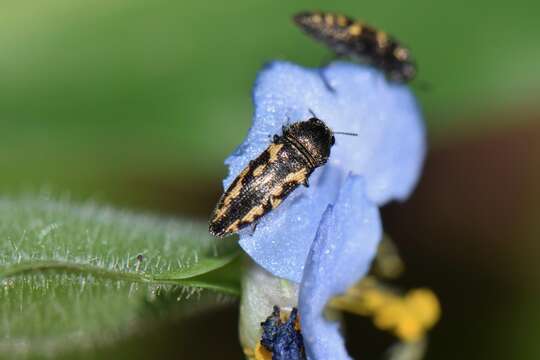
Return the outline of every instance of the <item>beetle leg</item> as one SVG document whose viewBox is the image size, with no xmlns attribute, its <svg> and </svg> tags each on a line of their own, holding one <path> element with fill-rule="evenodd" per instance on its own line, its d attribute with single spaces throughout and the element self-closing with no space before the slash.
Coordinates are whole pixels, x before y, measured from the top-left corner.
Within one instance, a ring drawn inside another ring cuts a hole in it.
<svg viewBox="0 0 540 360">
<path fill-rule="evenodd" d="M 259 222 L 255 221 L 251 223 L 251 227 L 250 236 L 253 236 L 254 233 L 258 224 L 258 223 Z"/>
</svg>

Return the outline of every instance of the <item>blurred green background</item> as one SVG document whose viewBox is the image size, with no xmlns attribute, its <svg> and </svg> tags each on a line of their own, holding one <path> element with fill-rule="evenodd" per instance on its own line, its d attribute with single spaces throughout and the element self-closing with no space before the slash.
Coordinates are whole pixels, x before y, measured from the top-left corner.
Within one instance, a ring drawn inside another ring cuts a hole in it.
<svg viewBox="0 0 540 360">
<path fill-rule="evenodd" d="M 44 191 L 66 194 L 77 200 L 90 198 L 124 207 L 205 219 L 219 194 L 221 177 L 226 173 L 222 161 L 241 141 L 250 125 L 252 108 L 250 91 L 257 72 L 267 60 L 283 59 L 317 67 L 330 57 L 325 48 L 309 40 L 292 25 L 290 15 L 304 9 L 318 9 L 342 12 L 365 20 L 395 35 L 412 49 L 419 66 L 418 82 L 431 84 L 428 91 L 412 83 L 424 110 L 431 144 L 425 174 L 413 199 L 405 205 L 391 205 L 383 211 L 385 224 L 410 264 L 402 286 L 431 286 L 441 297 L 444 318 L 433 332 L 429 358 L 438 359 L 531 359 L 540 357 L 538 318 L 540 251 L 538 244 L 540 205 L 540 107 L 537 101 L 540 88 L 540 3 L 529 0 L 436 2 L 427 0 L 371 2 L 349 1 L 183 1 L 103 0 L 91 1 L 59 0 L 0 1 L 0 195 Z M 220 317 L 235 342 L 233 309 Z M 369 342 L 353 322 L 351 332 L 358 343 Z"/>
</svg>

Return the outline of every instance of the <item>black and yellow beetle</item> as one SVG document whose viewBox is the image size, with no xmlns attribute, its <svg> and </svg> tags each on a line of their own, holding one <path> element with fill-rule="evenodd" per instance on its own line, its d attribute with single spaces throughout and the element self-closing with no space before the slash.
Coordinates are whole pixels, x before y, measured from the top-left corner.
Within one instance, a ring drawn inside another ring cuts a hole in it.
<svg viewBox="0 0 540 360">
<path fill-rule="evenodd" d="M 334 133 L 322 120 L 312 116 L 309 120 L 299 122 L 283 127 L 281 136 L 274 135 L 272 143 L 255 159 L 250 162 L 248 166 L 243 169 L 220 198 L 211 216 L 209 230 L 213 235 L 221 237 L 229 235 L 253 223 L 265 214 L 279 206 L 286 197 L 300 185 L 308 186 L 308 180 L 313 171 L 327 162 L 331 149 L 335 142 Z"/>
<path fill-rule="evenodd" d="M 416 66 L 411 58 L 409 50 L 385 32 L 377 29 L 369 25 L 352 19 L 343 15 L 327 12 L 307 11 L 296 14 L 293 18 L 294 22 L 306 33 L 315 39 L 325 44 L 339 56 L 348 56 L 370 64 L 384 71 L 390 80 L 398 82 L 408 82 L 416 76 Z"/>
</svg>

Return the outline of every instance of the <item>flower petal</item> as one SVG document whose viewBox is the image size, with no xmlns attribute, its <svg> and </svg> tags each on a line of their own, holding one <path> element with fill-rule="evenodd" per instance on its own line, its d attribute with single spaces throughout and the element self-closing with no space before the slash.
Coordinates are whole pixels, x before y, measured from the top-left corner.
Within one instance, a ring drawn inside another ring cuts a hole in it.
<svg viewBox="0 0 540 360">
<path fill-rule="evenodd" d="M 380 205 L 392 199 L 402 199 L 408 196 L 417 179 L 424 155 L 424 131 L 420 114 L 413 95 L 406 86 L 388 83 L 381 72 L 366 66 L 337 62 L 322 69 L 308 69 L 286 62 L 275 62 L 266 67 L 258 76 L 254 92 L 255 113 L 252 126 L 245 140 L 225 162 L 229 167 L 229 176 L 223 181 L 226 188 L 248 163 L 255 158 L 269 145 L 274 134 L 281 134 L 281 127 L 290 123 L 309 119 L 311 110 L 333 130 L 359 133 L 357 137 L 336 135 L 336 144 L 332 149 L 329 163 L 312 174 L 309 188 L 299 188 L 275 210 L 261 219 L 255 232 L 245 231 L 240 233 L 240 244 L 255 261 L 275 275 L 299 282 L 302 275 L 305 259 L 324 209 L 334 202 L 345 174 L 352 172 L 365 177 L 367 198 Z"/>
<path fill-rule="evenodd" d="M 229 167 L 229 175 L 223 185 L 228 186 L 246 165 L 257 156 L 270 144 L 272 135 L 281 133 L 281 127 L 286 124 L 309 119 L 311 110 L 333 130 L 359 133 L 357 137 L 339 136 L 332 150 L 330 162 L 364 177 L 369 198 L 380 205 L 392 199 L 402 200 L 407 197 L 416 183 L 425 153 L 425 133 L 421 114 L 413 94 L 406 85 L 388 82 L 383 73 L 368 66 L 336 61 L 323 69 L 309 69 L 287 62 L 274 62 L 261 71 L 257 79 L 254 91 L 255 112 L 252 126 L 245 140 L 225 162 Z"/>
<path fill-rule="evenodd" d="M 338 323 L 325 320 L 324 309 L 331 297 L 343 293 L 367 273 L 382 235 L 380 218 L 377 206 L 366 197 L 364 179 L 358 176 L 350 175 L 345 182 L 335 206 L 328 206 L 307 259 L 299 295 L 299 308 L 303 337 L 309 360 L 330 359 L 350 359 L 346 351 L 343 338 L 339 331 Z"/>
<path fill-rule="evenodd" d="M 330 165 L 317 169 L 310 179 L 310 188 L 301 187 L 295 190 L 279 207 L 260 219 L 255 232 L 251 236 L 243 231 L 240 235 L 240 245 L 258 264 L 276 276 L 294 281 L 299 283 L 302 277 L 305 261 L 322 215 L 326 207 L 336 199 L 343 176 L 340 170 L 333 166 Z"/>
<path fill-rule="evenodd" d="M 364 177 L 366 184 L 366 193 L 369 199 L 380 205 L 394 199 L 403 200 L 409 196 L 419 177 L 426 149 L 424 127 L 421 114 L 414 96 L 407 86 L 387 82 L 379 71 L 348 63 L 335 63 L 324 70 L 324 74 L 337 96 L 337 104 L 327 112 L 321 114 L 334 131 L 348 131 L 358 133 L 358 137 L 354 138 L 343 136 L 336 139 L 336 145 L 332 150 L 332 162 L 338 162 L 348 170 Z M 340 123 L 332 124 L 333 119 L 339 119 Z"/>
</svg>

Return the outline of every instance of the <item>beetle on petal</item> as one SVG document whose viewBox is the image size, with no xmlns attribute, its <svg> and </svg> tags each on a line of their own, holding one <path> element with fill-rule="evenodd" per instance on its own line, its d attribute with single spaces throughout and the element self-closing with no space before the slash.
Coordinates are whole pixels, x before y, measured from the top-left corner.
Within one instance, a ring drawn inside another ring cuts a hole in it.
<svg viewBox="0 0 540 360">
<path fill-rule="evenodd" d="M 359 135 L 355 137 L 344 136 L 338 139 L 325 165 L 315 169 L 309 178 L 310 187 L 299 186 L 277 207 L 257 220 L 257 228 L 253 231 L 238 230 L 240 245 L 258 264 L 275 275 L 297 282 L 301 281 L 303 270 L 309 250 L 323 213 L 329 204 L 334 204 L 344 180 L 349 172 L 364 177 L 366 196 L 379 206 L 393 200 L 403 200 L 408 196 L 417 181 L 424 155 L 425 143 L 422 117 L 413 94 L 406 86 L 386 81 L 383 73 L 369 66 L 337 62 L 320 69 L 305 68 L 288 62 L 272 62 L 259 73 L 254 90 L 254 110 L 253 124 L 245 140 L 225 162 L 229 169 L 229 174 L 223 183 L 225 189 L 229 188 L 242 171 L 269 146 L 269 135 L 278 134 L 284 125 L 288 125 L 288 119 L 307 119 L 313 111 L 331 129 L 349 131 Z M 329 91 L 321 75 L 326 79 L 335 91 Z"/>
<path fill-rule="evenodd" d="M 274 135 L 273 141 L 256 159 L 251 161 L 240 173 L 224 193 L 220 199 L 211 217 L 209 229 L 214 236 L 224 236 L 229 235 L 251 224 L 264 215 L 279 206 L 290 193 L 300 185 L 308 186 L 308 179 L 315 169 L 325 164 L 329 158 L 331 149 L 335 142 L 333 131 L 321 120 L 314 117 L 309 120 L 295 123 L 282 128 L 283 136 Z"/>
</svg>

